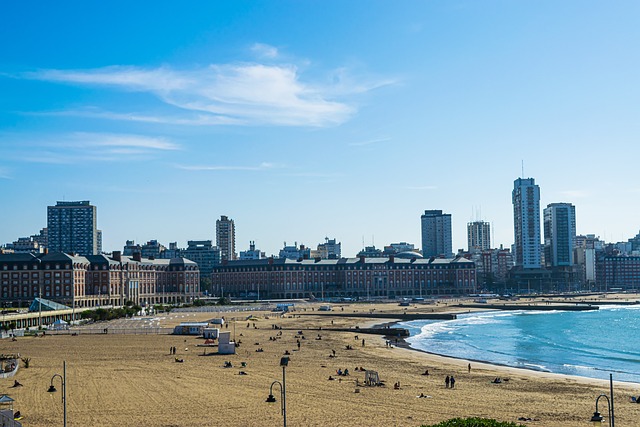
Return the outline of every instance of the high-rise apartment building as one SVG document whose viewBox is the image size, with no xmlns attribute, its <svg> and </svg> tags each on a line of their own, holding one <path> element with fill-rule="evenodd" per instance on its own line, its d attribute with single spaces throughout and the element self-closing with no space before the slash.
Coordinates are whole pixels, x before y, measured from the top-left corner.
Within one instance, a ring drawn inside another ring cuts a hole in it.
<svg viewBox="0 0 640 427">
<path fill-rule="evenodd" d="M 526 269 L 541 269 L 541 240 L 540 217 L 540 189 L 533 178 L 519 178 L 514 181 L 514 188 L 512 194 L 512 198 L 514 213 L 514 246 L 515 266 Z"/>
<path fill-rule="evenodd" d="M 475 221 L 467 224 L 468 238 L 468 251 L 474 253 L 490 250 L 491 247 L 490 222 L 481 221 Z"/>
<path fill-rule="evenodd" d="M 101 244 L 100 240 L 99 231 L 97 228 L 97 208 L 88 201 L 78 201 L 74 202 L 58 201 L 56 205 L 48 207 L 47 216 L 47 226 L 48 248 L 50 252 L 63 252 L 71 254 L 76 254 L 84 256 L 99 254 Z"/>
<path fill-rule="evenodd" d="M 574 265 L 574 251 L 576 236 L 576 229 L 575 206 L 569 203 L 551 203 L 543 210 L 545 263 L 547 267 L 565 267 Z"/>
<path fill-rule="evenodd" d="M 235 252 L 235 228 L 234 221 L 223 215 L 220 219 L 216 221 L 216 242 L 220 252 L 221 260 L 234 260 L 238 257 Z"/>
<path fill-rule="evenodd" d="M 446 214 L 441 210 L 425 210 L 425 212 L 421 217 L 422 243 L 423 257 L 452 257 L 452 237 L 451 214 Z"/>
</svg>

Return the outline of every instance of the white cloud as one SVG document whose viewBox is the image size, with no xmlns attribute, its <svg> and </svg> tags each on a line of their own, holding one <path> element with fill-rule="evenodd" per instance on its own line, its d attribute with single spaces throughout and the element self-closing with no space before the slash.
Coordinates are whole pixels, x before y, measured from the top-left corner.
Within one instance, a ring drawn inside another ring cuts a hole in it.
<svg viewBox="0 0 640 427">
<path fill-rule="evenodd" d="M 278 49 L 276 47 L 266 44 L 260 43 L 256 43 L 251 47 L 251 51 L 259 57 L 264 58 L 273 59 L 278 57 L 279 53 Z"/>
<path fill-rule="evenodd" d="M 277 166 L 271 163 L 264 162 L 257 166 L 245 166 L 223 165 L 177 165 L 176 168 L 189 171 L 262 171 L 275 168 Z"/>
<path fill-rule="evenodd" d="M 84 108 L 86 109 L 31 113 L 33 112 L 25 113 L 30 115 L 47 116 L 67 116 L 114 120 L 149 123 L 176 125 L 199 126 L 222 125 L 236 124 L 240 123 L 238 120 L 228 117 L 207 114 L 191 113 L 179 115 L 151 115 L 143 113 L 121 113 L 106 111 L 96 108 Z"/>
<path fill-rule="evenodd" d="M 411 186 L 405 188 L 411 190 L 426 191 L 431 190 L 435 190 L 439 187 L 435 186 Z"/>
<path fill-rule="evenodd" d="M 151 69 L 117 66 L 86 70 L 44 70 L 21 74 L 25 78 L 80 85 L 111 86 L 125 91 L 151 93 L 165 103 L 196 116 L 184 118 L 186 124 L 194 120 L 204 124 L 259 124 L 293 126 L 327 126 L 340 124 L 349 119 L 356 111 L 355 107 L 339 99 L 347 96 L 368 91 L 393 82 L 389 81 L 365 81 L 353 79 L 344 69 L 338 70 L 330 79 L 330 84 L 308 83 L 303 80 L 298 68 L 292 64 L 268 65 L 256 63 L 212 65 L 204 68 L 191 70 L 179 70 L 166 67 Z M 163 120 L 139 114 L 107 113 L 94 113 L 96 117 L 141 121 Z M 257 45 L 256 49 L 277 54 L 277 50 L 266 45 Z"/>
<path fill-rule="evenodd" d="M 0 167 L 0 179 L 13 179 L 9 171 L 9 169 L 4 167 Z"/>
<path fill-rule="evenodd" d="M 76 132 L 76 133 L 41 136 L 35 135 L 4 138 L 8 141 L 15 140 L 11 145 L 19 148 L 13 150 L 11 156 L 14 160 L 38 163 L 63 164 L 71 164 L 83 161 L 100 162 L 146 160 L 162 152 L 179 150 L 181 146 L 165 138 L 126 134 Z"/>
<path fill-rule="evenodd" d="M 386 142 L 390 141 L 392 139 L 388 137 L 384 137 L 382 138 L 378 138 L 365 141 L 356 142 L 348 143 L 349 146 L 366 146 L 379 143 Z"/>
</svg>

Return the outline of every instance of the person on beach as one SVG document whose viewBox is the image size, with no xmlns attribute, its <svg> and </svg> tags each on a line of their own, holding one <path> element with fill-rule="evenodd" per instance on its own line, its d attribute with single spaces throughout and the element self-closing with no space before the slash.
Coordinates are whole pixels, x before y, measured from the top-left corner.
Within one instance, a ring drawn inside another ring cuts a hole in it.
<svg viewBox="0 0 640 427">
<path fill-rule="evenodd" d="M 445 379 L 445 387 L 448 388 L 449 388 L 450 381 L 450 377 L 447 375 Z"/>
<path fill-rule="evenodd" d="M 471 365 L 469 362 L 468 367 L 468 373 L 472 372 L 471 371 Z"/>
<path fill-rule="evenodd" d="M 450 378 L 450 388 L 452 388 L 453 389 L 455 385 L 455 379 L 452 375 Z"/>
</svg>

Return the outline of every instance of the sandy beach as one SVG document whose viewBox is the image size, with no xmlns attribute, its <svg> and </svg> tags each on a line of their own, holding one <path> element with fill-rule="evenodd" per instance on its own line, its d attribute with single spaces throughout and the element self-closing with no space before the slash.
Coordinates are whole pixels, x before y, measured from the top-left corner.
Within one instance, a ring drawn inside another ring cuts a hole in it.
<svg viewBox="0 0 640 427">
<path fill-rule="evenodd" d="M 0 341 L 0 353 L 18 352 L 31 359 L 31 368 L 21 368 L 15 378 L 24 386 L 12 388 L 14 378 L 0 380 L 1 391 L 15 398 L 15 409 L 21 411 L 25 427 L 62 425 L 61 393 L 47 393 L 52 374 L 62 373 L 62 361 L 67 361 L 68 425 L 77 426 L 274 426 L 282 424 L 279 389 L 275 387 L 278 403 L 265 403 L 271 382 L 283 379 L 279 362 L 285 351 L 291 353 L 289 365 L 286 369 L 287 419 L 289 426 L 418 426 L 456 417 L 480 416 L 515 422 L 521 417 L 533 419 L 521 423 L 528 426 L 588 426 L 598 394 L 608 393 L 608 381 L 550 374 L 472 362 L 471 373 L 467 369 L 468 362 L 397 347 L 387 348 L 384 337 L 353 332 L 333 332 L 325 328 L 355 327 L 384 323 L 379 321 L 336 317 L 328 313 L 310 312 L 313 305 L 301 305 L 308 311 L 282 317 L 270 312 L 252 313 L 260 320 L 247 322 L 248 313 L 221 313 L 226 319 L 237 318 L 228 327 L 241 343 L 235 356 L 214 355 L 215 349 L 198 347 L 204 340 L 193 337 L 166 335 L 121 335 L 113 334 L 31 337 Z M 640 405 L 629 403 L 629 396 L 640 394 L 640 384 L 615 383 L 616 422 L 618 426 L 636 426 L 640 417 Z M 162 316 L 161 326 L 173 326 L 182 321 L 206 320 L 220 316 L 211 312 Z M 386 387 L 357 387 L 365 378 L 361 368 L 377 371 Z M 378 311 L 401 312 L 397 304 L 364 306 Z M 456 376 L 455 389 L 444 388 L 445 375 Z M 361 304 L 343 305 L 345 312 L 366 310 Z M 174 345 L 183 363 L 176 363 L 169 350 Z M 349 369 L 350 376 L 337 377 L 336 369 Z M 497 376 L 509 379 L 501 384 L 490 383 Z M 435 310 L 444 311 L 452 308 L 440 304 Z M 421 312 L 425 307 L 410 307 L 409 311 Z M 233 368 L 224 368 L 224 361 L 232 361 Z M 400 390 L 393 390 L 395 382 L 400 382 Z M 421 375 L 428 368 L 430 376 Z M 600 412 L 607 412 L 605 402 Z M 418 398 L 421 393 L 429 397 Z"/>
</svg>

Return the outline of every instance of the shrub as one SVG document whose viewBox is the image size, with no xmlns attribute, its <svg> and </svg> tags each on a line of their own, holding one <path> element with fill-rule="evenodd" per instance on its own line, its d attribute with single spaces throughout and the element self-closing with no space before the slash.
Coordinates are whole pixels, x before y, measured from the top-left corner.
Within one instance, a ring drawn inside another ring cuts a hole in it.
<svg viewBox="0 0 640 427">
<path fill-rule="evenodd" d="M 420 427 L 526 427 L 521 424 L 517 424 L 513 422 L 503 422 L 492 419 L 478 418 L 455 418 L 436 424 L 428 426 L 426 424 Z"/>
</svg>

